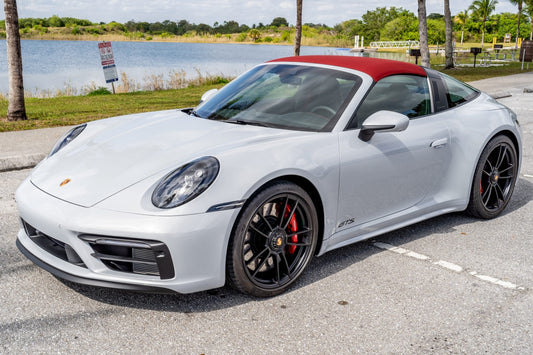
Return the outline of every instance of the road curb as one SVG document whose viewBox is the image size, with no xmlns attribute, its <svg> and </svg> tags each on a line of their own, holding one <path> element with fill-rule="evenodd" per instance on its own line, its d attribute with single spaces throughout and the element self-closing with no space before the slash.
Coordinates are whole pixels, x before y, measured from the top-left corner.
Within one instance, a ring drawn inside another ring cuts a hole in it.
<svg viewBox="0 0 533 355">
<path fill-rule="evenodd" d="M 40 153 L 34 154 L 27 154 L 19 156 L 3 157 L 5 158 L 0 159 L 0 172 L 4 172 L 29 168 L 32 168 L 38 164 L 42 160 L 46 157 L 46 154 Z"/>
</svg>

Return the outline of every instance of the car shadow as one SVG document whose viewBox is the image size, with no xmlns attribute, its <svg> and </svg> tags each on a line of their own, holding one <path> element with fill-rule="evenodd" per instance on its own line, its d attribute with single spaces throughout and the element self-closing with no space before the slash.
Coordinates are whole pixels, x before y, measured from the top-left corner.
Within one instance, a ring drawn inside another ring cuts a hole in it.
<svg viewBox="0 0 533 355">
<path fill-rule="evenodd" d="M 74 291 L 96 301 L 116 306 L 169 312 L 190 313 L 197 313 L 208 312 L 232 307 L 251 302 L 256 302 L 262 300 L 250 296 L 244 295 L 227 286 L 212 290 L 190 294 L 154 294 L 95 287 L 77 284 L 59 279 L 64 284 Z M 314 258 L 306 271 L 292 288 L 287 292 L 291 293 L 339 272 L 374 255 L 384 251 L 373 246 L 371 240 L 354 244 L 331 251 L 320 257 Z M 479 220 L 462 213 L 451 213 L 414 224 L 401 229 L 380 235 L 379 239 L 395 245 L 401 245 L 408 242 L 424 238 L 436 233 L 450 233 L 458 230 L 464 225 L 479 222 Z M 504 215 L 514 212 L 524 206 L 533 199 L 533 183 L 524 179 L 519 179 L 512 199 L 504 212 Z"/>
</svg>

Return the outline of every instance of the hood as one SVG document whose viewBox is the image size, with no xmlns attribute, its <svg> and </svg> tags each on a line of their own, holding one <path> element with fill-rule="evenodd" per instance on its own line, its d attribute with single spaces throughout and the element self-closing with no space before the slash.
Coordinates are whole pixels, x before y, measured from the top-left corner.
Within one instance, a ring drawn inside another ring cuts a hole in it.
<svg viewBox="0 0 533 355">
<path fill-rule="evenodd" d="M 238 147 L 269 141 L 292 135 L 299 135 L 303 132 L 290 131 L 253 126 L 244 126 L 209 120 L 190 116 L 180 111 L 174 110 L 152 113 L 147 113 L 118 117 L 89 123 L 84 131 L 76 139 L 52 156 L 44 160 L 33 172 L 31 178 L 32 183 L 42 190 L 60 199 L 85 207 L 89 207 L 122 190 L 148 177 L 158 173 L 162 175 L 195 159 L 207 155 L 215 156 L 219 153 Z M 69 182 L 60 186 L 68 178 Z"/>
</svg>

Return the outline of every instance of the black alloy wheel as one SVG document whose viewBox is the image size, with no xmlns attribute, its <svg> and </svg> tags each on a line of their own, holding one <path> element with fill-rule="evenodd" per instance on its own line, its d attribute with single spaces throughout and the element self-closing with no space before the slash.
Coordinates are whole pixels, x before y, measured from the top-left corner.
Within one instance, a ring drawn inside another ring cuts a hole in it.
<svg viewBox="0 0 533 355">
<path fill-rule="evenodd" d="M 227 270 L 228 279 L 233 286 L 242 292 L 259 297 L 270 297 L 284 292 L 301 274 L 308 265 L 314 254 L 318 237 L 318 222 L 317 213 L 311 198 L 302 188 L 290 182 L 280 181 L 267 186 L 251 198 L 242 211 L 233 232 L 228 251 Z"/>
<path fill-rule="evenodd" d="M 487 219 L 493 218 L 499 215 L 507 205 L 513 192 L 517 177 L 518 161 L 516 151 L 513 143 L 508 137 L 501 135 L 492 139 L 487 145 L 482 153 L 475 172 L 469 205 L 466 211 L 475 217 Z"/>
</svg>

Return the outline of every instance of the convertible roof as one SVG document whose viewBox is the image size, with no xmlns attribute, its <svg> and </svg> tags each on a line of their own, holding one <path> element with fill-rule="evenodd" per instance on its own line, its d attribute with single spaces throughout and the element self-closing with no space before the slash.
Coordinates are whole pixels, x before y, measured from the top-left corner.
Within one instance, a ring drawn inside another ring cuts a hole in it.
<svg viewBox="0 0 533 355">
<path fill-rule="evenodd" d="M 369 75 L 376 81 L 390 75 L 399 74 L 410 74 L 426 76 L 425 70 L 420 66 L 410 63 L 392 60 L 375 58 L 362 57 L 338 56 L 318 55 L 311 56 L 299 56 L 280 58 L 269 62 L 290 62 L 309 63 L 329 65 L 357 70 L 365 73 Z"/>
</svg>

